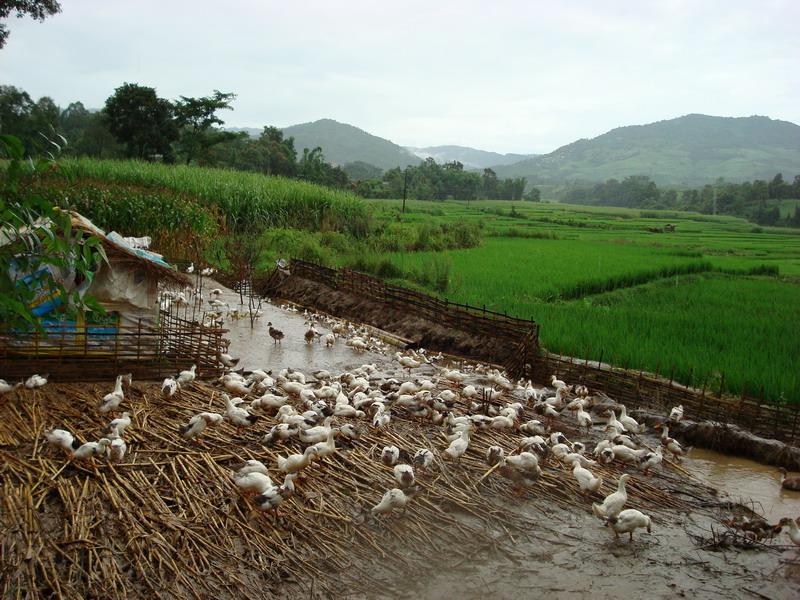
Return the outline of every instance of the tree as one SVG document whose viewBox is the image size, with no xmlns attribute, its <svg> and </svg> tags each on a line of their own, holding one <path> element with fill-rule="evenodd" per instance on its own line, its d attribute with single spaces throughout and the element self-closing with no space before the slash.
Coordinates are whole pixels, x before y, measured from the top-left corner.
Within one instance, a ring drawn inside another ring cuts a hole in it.
<svg viewBox="0 0 800 600">
<path fill-rule="evenodd" d="M 127 83 L 116 89 L 115 93 L 106 100 L 104 112 L 110 132 L 122 143 L 126 145 L 126 153 L 128 157 L 151 160 L 160 155 L 165 162 L 172 162 L 171 143 L 178 138 L 178 128 L 173 116 L 173 105 L 167 100 L 158 97 L 154 88 Z"/>
<path fill-rule="evenodd" d="M 225 124 L 215 113 L 220 110 L 234 110 L 229 104 L 237 97 L 232 93 L 223 93 L 215 89 L 213 95 L 199 98 L 191 98 L 183 96 L 175 103 L 174 110 L 177 124 L 180 128 L 180 136 L 177 144 L 180 151 L 184 156 L 187 166 L 195 158 L 206 156 L 209 148 L 215 145 L 236 138 L 237 134 L 220 130 L 214 126 Z"/>
<path fill-rule="evenodd" d="M 3 0 L 0 4 L 0 19 L 7 19 L 12 12 L 16 13 L 17 19 L 27 15 L 35 20 L 42 21 L 47 17 L 61 12 L 61 6 L 57 0 Z M 4 23 L 0 23 L 0 49 L 4 47 L 10 33 L 7 27 Z"/>
<path fill-rule="evenodd" d="M 265 126 L 263 131 L 258 140 L 258 144 L 264 149 L 266 160 L 264 171 L 267 174 L 281 175 L 291 177 L 295 174 L 297 169 L 296 160 L 297 153 L 294 147 L 294 138 L 283 139 L 283 132 L 278 128 L 271 126 Z"/>
<path fill-rule="evenodd" d="M 541 202 L 541 189 L 534 187 L 532 187 L 525 198 L 526 199 L 533 202 Z"/>
</svg>

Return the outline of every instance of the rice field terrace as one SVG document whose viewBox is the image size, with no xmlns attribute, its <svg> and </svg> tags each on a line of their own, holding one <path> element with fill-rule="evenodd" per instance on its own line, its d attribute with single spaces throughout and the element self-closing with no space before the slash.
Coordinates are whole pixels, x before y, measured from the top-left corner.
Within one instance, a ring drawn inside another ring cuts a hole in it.
<svg viewBox="0 0 800 600">
<path fill-rule="evenodd" d="M 361 200 L 350 194 L 292 180 L 234 171 L 119 161 L 79 160 L 61 161 L 58 169 L 32 184 L 42 196 L 64 206 L 73 206 L 102 227 L 130 235 L 153 235 L 154 246 L 173 260 L 191 260 L 228 267 L 222 242 L 243 233 L 258 238 L 256 268 L 271 269 L 276 258 L 293 256 L 332 266 L 346 266 L 446 298 L 539 321 L 543 346 L 552 351 L 660 373 L 681 382 L 781 402 L 800 402 L 800 230 L 760 227 L 739 218 L 683 212 L 504 201 L 438 202 L 408 200 L 403 214 L 400 200 Z"/>
<path fill-rule="evenodd" d="M 439 252 L 397 252 L 381 255 L 417 284 L 423 279 L 413 275 L 433 268 L 447 284 L 421 286 L 454 300 L 534 319 L 541 323 L 541 343 L 551 351 L 662 373 L 684 383 L 785 402 L 800 402 L 800 328 L 800 236 L 797 230 L 758 227 L 741 219 L 675 212 L 495 201 L 463 203 L 408 202 L 403 221 L 433 224 L 443 219 L 481 222 L 485 238 L 480 247 Z M 400 209 L 400 201 L 374 201 L 378 218 L 393 219 Z"/>
</svg>

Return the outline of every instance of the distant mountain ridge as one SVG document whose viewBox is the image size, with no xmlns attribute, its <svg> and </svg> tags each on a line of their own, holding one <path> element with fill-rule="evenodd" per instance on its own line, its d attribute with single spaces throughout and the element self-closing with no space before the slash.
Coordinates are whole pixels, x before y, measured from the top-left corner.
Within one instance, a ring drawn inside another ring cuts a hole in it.
<svg viewBox="0 0 800 600">
<path fill-rule="evenodd" d="M 296 149 L 300 155 L 303 148 L 312 148 L 320 146 L 326 159 L 330 162 L 340 165 L 360 161 L 385 169 L 419 164 L 420 159 L 409 151 L 390 141 L 368 133 L 352 125 L 341 123 L 331 119 L 321 119 L 314 122 L 290 126 L 282 129 L 285 137 L 294 137 Z"/>
<path fill-rule="evenodd" d="M 646 175 L 658 183 L 694 185 L 710 183 L 721 177 L 732 182 L 760 179 L 770 180 L 778 171 L 790 178 L 800 173 L 800 126 L 793 123 L 757 116 L 735 118 L 692 114 L 645 125 L 620 127 L 592 139 L 582 139 L 559 148 L 554 152 L 496 168 L 498 177 L 526 177 L 530 183 L 562 183 L 570 181 L 604 181 L 610 178 L 622 179 L 630 175 Z"/>
<path fill-rule="evenodd" d="M 438 164 L 456 161 L 461 162 L 467 169 L 482 169 L 499 165 L 512 164 L 536 156 L 535 154 L 503 154 L 457 145 L 444 145 L 421 148 L 415 147 L 404 147 L 422 159 L 432 157 Z"/>
<path fill-rule="evenodd" d="M 385 169 L 415 165 L 430 155 L 439 163 L 459 161 L 467 168 L 480 169 L 492 167 L 500 178 L 526 177 L 530 184 L 562 184 L 572 182 L 597 182 L 613 178 L 622 179 L 630 175 L 646 175 L 660 184 L 695 186 L 714 182 L 720 177 L 732 182 L 771 178 L 780 171 L 789 179 L 800 173 L 800 125 L 762 116 L 740 117 L 718 117 L 691 113 L 685 116 L 643 125 L 618 127 L 592 139 L 580 139 L 548 154 L 534 155 L 501 154 L 462 146 L 403 147 L 353 126 L 328 119 L 283 128 L 284 135 L 294 137 L 296 150 L 321 146 L 327 161 L 341 165 L 360 161 Z M 256 137 L 262 129 L 236 128 Z"/>
</svg>

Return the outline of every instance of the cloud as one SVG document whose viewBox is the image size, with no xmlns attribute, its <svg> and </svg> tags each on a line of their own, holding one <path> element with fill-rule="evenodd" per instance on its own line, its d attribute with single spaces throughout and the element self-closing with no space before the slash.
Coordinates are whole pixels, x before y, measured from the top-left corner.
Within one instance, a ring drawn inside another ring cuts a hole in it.
<svg viewBox="0 0 800 600">
<path fill-rule="evenodd" d="M 205 95 L 216 89 L 238 93 L 234 112 L 224 114 L 231 126 L 287 125 L 329 116 L 406 145 L 464 144 L 497 151 L 546 152 L 580 137 L 594 137 L 615 126 L 644 123 L 694 112 L 732 116 L 760 114 L 800 122 L 800 38 L 793 29 L 800 16 L 800 5 L 793 1 L 747 2 L 673 0 L 668 2 L 580 1 L 566 3 L 497 1 L 376 3 L 351 1 L 302 3 L 241 1 L 225 3 L 86 0 L 63 4 L 63 13 L 41 23 L 15 19 L 10 22 L 11 39 L 0 55 L 4 83 L 21 86 L 34 96 L 49 95 L 62 105 L 77 99 L 96 108 L 125 81 L 155 86 L 166 97 Z"/>
</svg>

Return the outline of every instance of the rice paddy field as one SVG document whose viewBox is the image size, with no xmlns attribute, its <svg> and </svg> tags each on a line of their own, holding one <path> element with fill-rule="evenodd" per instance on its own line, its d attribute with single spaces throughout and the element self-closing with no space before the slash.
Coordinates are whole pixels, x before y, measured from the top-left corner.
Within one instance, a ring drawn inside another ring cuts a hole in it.
<svg viewBox="0 0 800 600">
<path fill-rule="evenodd" d="M 800 402 L 800 231 L 788 229 L 758 228 L 742 219 L 666 211 L 646 211 L 539 203 L 482 202 L 460 203 L 408 202 L 404 221 L 476 220 L 482 224 L 485 237 L 481 247 L 440 252 L 396 252 L 383 255 L 406 274 L 435 266 L 448 272 L 446 298 L 534 319 L 541 324 L 541 343 L 551 351 L 657 372 L 684 383 L 785 402 Z M 374 200 L 375 212 L 387 219 L 397 218 L 400 202 Z M 674 232 L 667 232 L 666 224 L 674 225 Z"/>
<path fill-rule="evenodd" d="M 348 266 L 443 297 L 539 321 L 543 346 L 551 351 L 660 373 L 683 383 L 762 398 L 772 402 L 800 402 L 800 230 L 760 227 L 739 218 L 681 212 L 500 201 L 445 202 L 407 201 L 405 213 L 399 200 L 361 200 L 348 193 L 286 179 L 239 172 L 135 162 L 80 159 L 60 162 L 58 171 L 40 179 L 35 190 L 60 205 L 76 207 L 102 227 L 130 235 L 153 235 L 156 246 L 172 260 L 194 260 L 225 268 L 224 260 L 206 250 L 240 230 L 262 238 L 257 268 L 270 269 L 276 258 L 294 256 L 334 266 Z"/>
</svg>

